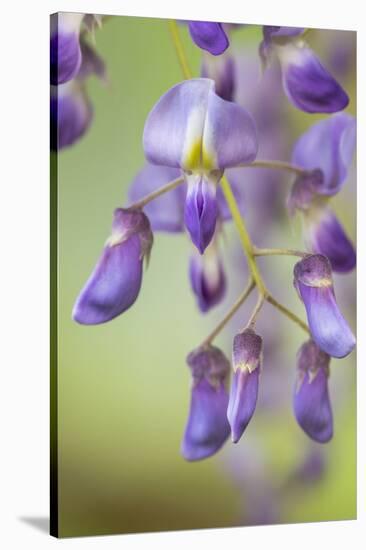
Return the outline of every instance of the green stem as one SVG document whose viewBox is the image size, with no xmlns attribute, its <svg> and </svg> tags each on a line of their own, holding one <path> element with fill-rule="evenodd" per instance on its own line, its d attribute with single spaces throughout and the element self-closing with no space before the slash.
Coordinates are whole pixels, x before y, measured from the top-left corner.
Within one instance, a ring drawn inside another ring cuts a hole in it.
<svg viewBox="0 0 366 550">
<path fill-rule="evenodd" d="M 303 175 L 308 173 L 308 171 L 302 168 L 283 161 L 276 161 L 258 160 L 251 163 L 245 163 L 235 166 L 235 168 L 264 168 L 289 171 L 298 175 Z"/>
<path fill-rule="evenodd" d="M 244 221 L 239 210 L 237 203 L 229 182 L 224 175 L 221 180 L 221 186 L 230 211 L 239 234 L 242 246 L 246 256 L 251 274 L 257 286 L 259 291 L 262 295 L 266 295 L 267 293 L 266 289 L 255 260 L 252 243 Z"/>
<path fill-rule="evenodd" d="M 304 258 L 309 255 L 307 252 L 300 251 L 291 249 L 279 248 L 261 248 L 253 247 L 253 255 L 256 256 L 271 256 L 276 255 L 297 256 L 303 258 Z"/>
<path fill-rule="evenodd" d="M 232 307 L 216 327 L 202 343 L 201 346 L 204 347 L 210 345 L 214 339 L 221 331 L 245 301 L 253 289 L 255 284 L 251 276 L 246 287 L 242 294 L 239 297 Z"/>
<path fill-rule="evenodd" d="M 182 176 L 162 186 L 144 197 L 138 201 L 129 206 L 130 209 L 141 209 L 147 204 L 161 195 L 175 188 L 179 185 L 184 182 L 184 177 Z"/>
<path fill-rule="evenodd" d="M 263 294 L 259 294 L 257 302 L 253 311 L 247 323 L 246 328 L 252 328 L 254 327 L 259 313 L 263 305 L 265 300 L 265 296 Z"/>
<path fill-rule="evenodd" d="M 180 65 L 185 79 L 192 79 L 192 73 L 189 66 L 180 37 L 179 30 L 176 20 L 169 20 L 168 25 L 169 23 L 169 28 L 171 36 L 175 49 L 178 59 Z"/>
<path fill-rule="evenodd" d="M 267 295 L 266 299 L 270 303 L 280 311 L 286 316 L 298 325 L 308 334 L 310 334 L 310 332 L 308 326 L 296 315 L 287 308 L 280 303 L 274 299 L 272 295 Z"/>
</svg>

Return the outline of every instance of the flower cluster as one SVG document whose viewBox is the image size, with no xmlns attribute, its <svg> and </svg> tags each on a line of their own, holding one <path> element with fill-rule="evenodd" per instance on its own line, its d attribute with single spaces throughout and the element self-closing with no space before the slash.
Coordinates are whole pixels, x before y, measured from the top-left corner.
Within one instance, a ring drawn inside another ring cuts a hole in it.
<svg viewBox="0 0 366 550">
<path fill-rule="evenodd" d="M 264 304 L 270 304 L 305 331 L 307 339 L 298 352 L 293 407 L 297 423 L 312 440 L 322 443 L 329 441 L 333 433 L 333 420 L 328 385 L 331 358 L 342 358 L 351 353 L 355 345 L 355 338 L 336 301 L 332 271 L 347 273 L 355 268 L 356 256 L 354 247 L 328 202 L 345 184 L 355 148 L 355 118 L 341 111 L 348 105 L 348 96 L 305 42 L 305 28 L 263 27 L 263 40 L 259 46 L 259 57 L 268 76 L 271 63 L 278 62 L 284 93 L 294 106 L 308 113 L 327 113 L 327 117 L 312 125 L 294 144 L 291 163 L 274 157 L 279 149 L 272 148 L 270 161 L 257 157 L 266 150 L 262 126 L 270 125 L 273 115 L 267 105 L 250 113 L 250 100 L 245 106 L 238 97 L 242 68 L 229 53 L 231 26 L 216 23 L 191 21 L 187 23 L 193 42 L 204 51 L 200 78 L 193 78 L 184 59 L 176 22 L 171 23 L 172 35 L 186 78 L 172 87 L 156 102 L 146 119 L 142 140 L 146 163 L 136 176 L 129 189 L 129 206 L 115 209 L 111 236 L 107 239 L 100 259 L 77 299 L 73 311 L 74 320 L 87 326 L 110 321 L 130 308 L 138 297 L 142 282 L 144 258 L 148 261 L 153 243 L 153 232 L 187 233 L 193 245 L 188 270 L 191 287 L 201 313 L 206 313 L 223 300 L 228 284 L 220 248 L 224 224 L 232 220 L 237 228 L 249 271 L 249 280 L 238 300 L 208 337 L 188 355 L 187 361 L 192 377 L 190 408 L 181 448 L 182 455 L 189 461 L 201 460 L 215 454 L 230 436 L 234 444 L 240 440 L 255 412 L 262 374 L 263 338 L 255 329 Z M 254 245 L 247 230 L 243 213 L 243 189 L 247 184 L 245 173 L 257 171 L 252 186 L 263 177 L 263 169 L 271 173 L 284 170 L 294 175 L 286 206 L 291 216 L 298 212 L 303 220 L 305 250 L 259 248 Z M 294 286 L 305 309 L 307 324 L 274 298 L 264 282 L 257 263 L 257 256 L 288 255 L 298 258 L 293 270 Z M 78 39 L 82 18 L 74 16 L 73 24 L 58 25 L 58 70 L 52 73 L 59 87 L 68 79 L 79 80 L 96 70 L 95 60 Z M 230 361 L 212 342 L 254 289 L 259 294 L 255 309 L 232 340 L 232 381 L 229 389 Z M 272 91 L 267 91 L 267 102 L 273 101 Z M 252 81 L 245 78 L 245 84 L 248 88 Z"/>
<path fill-rule="evenodd" d="M 50 60 L 50 77 L 51 83 L 50 96 L 51 150 L 57 151 L 73 144 L 81 138 L 89 128 L 93 118 L 93 107 L 86 90 L 86 79 L 92 75 L 97 76 L 102 82 L 106 82 L 106 70 L 104 62 L 95 49 L 87 40 L 86 35 L 94 33 L 95 27 L 101 25 L 101 17 L 96 15 L 63 13 L 51 15 Z"/>
</svg>

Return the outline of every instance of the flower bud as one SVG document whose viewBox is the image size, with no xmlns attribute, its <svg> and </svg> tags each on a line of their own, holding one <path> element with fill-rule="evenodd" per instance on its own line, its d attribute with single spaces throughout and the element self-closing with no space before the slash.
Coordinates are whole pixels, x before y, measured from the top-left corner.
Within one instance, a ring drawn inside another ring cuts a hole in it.
<svg viewBox="0 0 366 550">
<path fill-rule="evenodd" d="M 255 333 L 252 329 L 246 329 L 241 333 L 237 334 L 234 339 L 233 346 L 233 358 L 234 374 L 230 394 L 227 416 L 231 427 L 232 439 L 234 443 L 238 442 L 252 417 L 255 410 L 258 393 L 259 374 L 261 367 L 263 342 L 261 337 Z"/>
<path fill-rule="evenodd" d="M 226 441 L 230 433 L 230 427 L 227 420 L 226 414 L 228 403 L 228 395 L 225 384 L 230 368 L 230 363 L 221 350 L 213 346 L 199 348 L 190 353 L 187 358 L 187 363 L 192 373 L 192 379 L 191 398 L 189 414 L 181 447 L 182 454 L 187 461 L 196 461 L 206 458 L 216 453 Z"/>
<path fill-rule="evenodd" d="M 229 47 L 229 41 L 225 31 L 224 30 L 221 23 L 200 21 L 189 21 L 188 25 L 191 38 L 198 47 L 209 52 L 210 54 L 215 56 L 220 55 Z"/>
<path fill-rule="evenodd" d="M 101 256 L 95 268 L 76 301 L 73 312 L 73 319 L 79 323 L 89 325 L 99 324 L 109 321 L 124 312 L 135 302 L 140 290 L 142 278 L 142 266 L 144 255 L 148 259 L 152 245 L 153 237 L 148 219 L 143 212 L 119 208 L 115 210 L 111 236 L 106 243 Z"/>
<path fill-rule="evenodd" d="M 294 285 L 305 306 L 310 330 L 314 341 L 322 351 L 333 357 L 341 358 L 349 354 L 355 346 L 355 338 L 349 326 L 338 308 L 333 287 L 331 267 L 329 260 L 320 254 L 306 257 L 297 263 L 294 268 Z"/>
<path fill-rule="evenodd" d="M 226 290 L 226 279 L 223 267 L 216 247 L 213 242 L 206 250 L 204 256 L 196 253 L 190 257 L 189 271 L 189 275 L 192 289 L 196 297 L 199 309 L 204 313 L 208 311 L 222 300 Z"/>
<path fill-rule="evenodd" d="M 330 357 L 326 353 L 319 349 L 315 342 L 309 340 L 301 346 L 297 356 L 297 375 L 294 394 L 293 404 L 295 416 L 299 425 L 310 438 L 320 443 L 328 442 L 333 437 L 333 420 L 328 388 L 329 367 Z"/>
</svg>

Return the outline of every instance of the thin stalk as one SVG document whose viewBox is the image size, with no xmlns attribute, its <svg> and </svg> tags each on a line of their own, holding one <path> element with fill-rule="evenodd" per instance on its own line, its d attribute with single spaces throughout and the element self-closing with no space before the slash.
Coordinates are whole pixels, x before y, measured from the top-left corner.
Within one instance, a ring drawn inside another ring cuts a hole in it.
<svg viewBox="0 0 366 550">
<path fill-rule="evenodd" d="M 235 166 L 235 168 L 264 168 L 280 170 L 288 171 L 294 173 L 298 175 L 303 175 L 308 173 L 308 171 L 298 166 L 282 161 L 257 160 L 251 163 L 245 163 Z"/>
<path fill-rule="evenodd" d="M 185 79 L 192 79 L 192 73 L 189 66 L 180 37 L 178 25 L 176 20 L 169 20 L 168 23 L 172 41 L 177 55 L 178 59 L 180 65 Z"/>
<path fill-rule="evenodd" d="M 280 303 L 274 299 L 272 295 L 267 295 L 266 299 L 270 303 L 280 311 L 291 320 L 301 327 L 307 334 L 311 334 L 308 327 L 306 323 L 305 323 L 296 315 L 287 308 Z"/>
<path fill-rule="evenodd" d="M 216 327 L 202 343 L 202 347 L 208 346 L 221 331 L 245 301 L 255 286 L 254 280 L 250 277 L 250 278 L 246 287 L 242 294 L 239 297 L 232 307 Z"/>
<path fill-rule="evenodd" d="M 265 300 L 265 296 L 261 294 L 259 294 L 257 302 L 253 311 L 247 323 L 246 328 L 252 328 L 254 327 L 259 313 L 263 305 Z"/>
<path fill-rule="evenodd" d="M 245 253 L 250 271 L 260 293 L 266 296 L 267 292 L 264 283 L 262 279 L 253 254 L 253 246 L 248 232 L 240 212 L 229 182 L 224 175 L 221 180 L 221 186 L 230 211 L 239 234 L 242 246 Z"/>
<path fill-rule="evenodd" d="M 179 185 L 184 182 L 184 177 L 180 175 L 180 177 L 166 184 L 165 184 L 136 202 L 129 206 L 130 209 L 138 209 L 142 208 L 147 204 L 161 195 L 175 188 Z"/>
<path fill-rule="evenodd" d="M 297 250 L 284 248 L 260 248 L 254 247 L 253 251 L 253 255 L 256 256 L 271 256 L 276 255 L 297 256 L 303 258 L 309 255 L 309 253 Z"/>
</svg>

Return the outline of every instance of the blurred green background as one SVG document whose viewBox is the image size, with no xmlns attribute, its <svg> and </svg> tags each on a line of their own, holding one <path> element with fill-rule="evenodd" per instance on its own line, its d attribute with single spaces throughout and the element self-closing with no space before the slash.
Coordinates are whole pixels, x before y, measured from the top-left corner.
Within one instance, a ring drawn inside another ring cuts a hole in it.
<svg viewBox="0 0 366 550">
<path fill-rule="evenodd" d="M 128 185 L 144 162 L 141 140 L 145 118 L 159 97 L 182 77 L 171 43 L 166 21 L 112 16 L 96 34 L 97 50 L 106 61 L 110 83 L 106 89 L 94 77 L 87 85 L 95 110 L 95 117 L 91 129 L 79 143 L 60 153 L 58 162 L 59 252 L 59 325 L 58 400 L 59 506 L 60 536 L 68 536 L 234 526 L 246 524 L 246 512 L 251 506 L 251 498 L 241 479 L 250 468 L 245 454 L 259 441 L 261 457 L 265 459 L 261 485 L 267 480 L 274 490 L 279 522 L 293 522 L 350 519 L 356 516 L 355 391 L 355 358 L 334 362 L 330 384 L 340 396 L 334 405 L 335 437 L 325 450 L 327 469 L 321 480 L 285 491 L 279 491 L 289 470 L 295 467 L 308 446 L 308 440 L 292 419 L 291 390 L 294 377 L 295 354 L 304 337 L 285 320 L 282 347 L 288 359 L 288 377 L 283 382 L 289 392 L 288 398 L 274 412 L 258 411 L 238 446 L 227 444 L 221 453 L 201 463 L 186 463 L 179 453 L 189 402 L 190 374 L 184 363 L 187 353 L 203 339 L 230 303 L 230 298 L 216 311 L 205 316 L 199 314 L 188 284 L 187 259 L 192 247 L 184 235 L 156 234 L 150 263 L 139 298 L 133 308 L 109 324 L 85 328 L 70 320 L 73 303 L 95 264 L 109 232 L 114 208 L 125 205 Z M 336 199 L 339 215 L 351 235 L 355 237 L 355 182 Z M 302 316 L 302 308 L 292 288 L 292 260 L 273 260 L 273 268 L 283 273 L 283 300 Z M 354 276 L 348 276 L 348 286 L 340 282 L 339 301 L 355 329 Z M 258 44 L 260 27 L 236 30 L 232 48 Z M 181 33 L 192 68 L 199 75 L 200 51 L 191 42 L 183 25 Z M 297 135 L 317 118 L 301 113 L 290 107 Z M 301 235 L 283 225 L 283 234 L 289 244 L 301 247 Z M 321 32 L 311 31 L 308 41 L 324 49 L 327 42 Z M 351 78 L 345 84 L 352 97 L 350 112 L 355 112 L 355 82 Z M 217 340 L 230 356 L 230 337 L 224 334 Z M 231 228 L 226 233 L 231 240 L 237 238 Z"/>
</svg>

